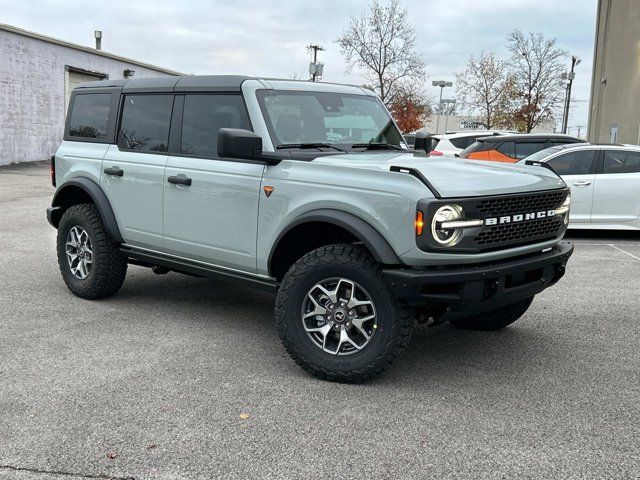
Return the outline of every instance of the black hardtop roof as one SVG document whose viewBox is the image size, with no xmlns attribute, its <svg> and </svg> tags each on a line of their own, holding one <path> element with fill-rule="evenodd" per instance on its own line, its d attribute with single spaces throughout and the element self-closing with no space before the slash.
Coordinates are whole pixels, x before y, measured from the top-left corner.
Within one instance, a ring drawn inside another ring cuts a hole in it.
<svg viewBox="0 0 640 480">
<path fill-rule="evenodd" d="M 538 140 L 556 139 L 569 140 L 573 143 L 584 143 L 584 140 L 579 138 L 564 134 L 550 133 L 541 133 L 539 134 L 523 134 L 501 135 L 490 135 L 478 138 L 477 141 L 484 142 L 482 141 L 502 142 L 507 141 Z"/>
<path fill-rule="evenodd" d="M 194 75 L 190 76 L 171 76 L 138 78 L 115 80 L 104 80 L 84 83 L 79 85 L 76 89 L 93 89 L 116 88 L 121 89 L 123 93 L 140 92 L 155 92 L 222 91 L 240 91 L 242 83 L 246 80 L 254 77 L 236 75 Z"/>
</svg>

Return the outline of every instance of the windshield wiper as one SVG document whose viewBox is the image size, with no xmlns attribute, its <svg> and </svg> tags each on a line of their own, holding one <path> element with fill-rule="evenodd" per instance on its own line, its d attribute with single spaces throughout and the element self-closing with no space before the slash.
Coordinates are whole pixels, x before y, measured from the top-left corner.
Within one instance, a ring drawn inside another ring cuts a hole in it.
<svg viewBox="0 0 640 480">
<path fill-rule="evenodd" d="M 399 146 L 388 143 L 380 142 L 370 142 L 368 143 L 356 143 L 351 145 L 351 148 L 364 148 L 367 150 L 405 150 Z"/>
<path fill-rule="evenodd" d="M 310 142 L 312 143 L 296 143 L 280 144 L 276 146 L 276 149 L 295 149 L 293 148 L 302 149 L 307 149 L 318 148 L 316 149 L 325 148 L 330 148 L 342 152 L 347 152 L 347 151 L 332 144 L 328 143 L 314 142 L 316 143 Z"/>
</svg>

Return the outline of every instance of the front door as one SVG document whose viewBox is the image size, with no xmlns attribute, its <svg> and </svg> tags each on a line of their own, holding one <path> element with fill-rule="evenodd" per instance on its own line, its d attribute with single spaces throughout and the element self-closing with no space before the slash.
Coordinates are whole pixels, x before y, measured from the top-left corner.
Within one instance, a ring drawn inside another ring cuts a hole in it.
<svg viewBox="0 0 640 480">
<path fill-rule="evenodd" d="M 563 179 L 570 188 L 571 192 L 571 201 L 570 222 L 573 224 L 582 224 L 591 222 L 591 215 L 595 180 L 596 150 L 577 150 L 559 155 L 551 159 L 547 162 Z"/>
<path fill-rule="evenodd" d="M 259 196 L 264 164 L 260 162 L 235 159 L 220 159 L 217 155 L 217 135 L 220 128 L 252 128 L 241 96 L 228 94 L 190 94 L 178 97 L 175 108 L 182 108 L 182 115 L 178 114 L 173 118 L 181 118 L 180 154 L 169 156 L 165 172 L 164 209 L 165 250 L 171 254 L 219 266 L 250 272 L 256 272 L 256 242 Z"/>
<path fill-rule="evenodd" d="M 164 171 L 168 156 L 167 152 L 169 129 L 173 100 L 173 95 L 140 95 L 126 95 L 123 100 L 122 120 L 118 136 L 118 145 L 110 145 L 102 164 L 101 185 L 111 204 L 124 239 L 127 244 L 161 251 L 163 245 L 162 211 L 164 182 Z"/>
</svg>

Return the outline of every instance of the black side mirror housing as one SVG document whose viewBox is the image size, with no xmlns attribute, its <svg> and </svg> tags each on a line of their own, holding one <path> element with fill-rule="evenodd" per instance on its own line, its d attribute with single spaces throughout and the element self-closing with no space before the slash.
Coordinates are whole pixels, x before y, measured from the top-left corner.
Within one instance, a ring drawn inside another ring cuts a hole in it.
<svg viewBox="0 0 640 480">
<path fill-rule="evenodd" d="M 423 151 L 428 154 L 433 150 L 433 139 L 431 135 L 428 131 L 417 131 L 415 138 L 414 150 L 419 150 Z"/>
<path fill-rule="evenodd" d="M 224 158 L 234 158 L 252 160 L 262 160 L 262 137 L 251 131 L 242 129 L 226 128 L 221 128 L 218 133 L 217 142 L 217 152 L 219 157 Z"/>
</svg>

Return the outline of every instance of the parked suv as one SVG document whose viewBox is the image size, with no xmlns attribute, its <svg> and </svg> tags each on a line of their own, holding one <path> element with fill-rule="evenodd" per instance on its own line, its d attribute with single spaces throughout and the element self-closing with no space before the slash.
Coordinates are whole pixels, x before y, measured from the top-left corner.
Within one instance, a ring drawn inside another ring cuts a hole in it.
<svg viewBox="0 0 640 480">
<path fill-rule="evenodd" d="M 525 313 L 534 296 L 560 279 L 574 247 L 562 241 L 571 202 L 565 183 L 551 171 L 540 167 L 508 166 L 497 176 L 495 166 L 454 160 L 424 162 L 408 150 L 396 125 L 379 99 L 371 92 L 352 86 L 231 76 L 190 76 L 91 82 L 72 92 L 63 142 L 51 162 L 56 192 L 46 215 L 57 230 L 57 255 L 62 277 L 73 294 L 91 300 L 115 294 L 124 281 L 128 264 L 150 267 L 157 273 L 172 271 L 242 283 L 274 292 L 276 329 L 288 353 L 298 364 L 322 379 L 359 383 L 380 374 L 405 348 L 416 319 L 433 324 L 449 321 L 458 327 L 493 330 L 507 326 Z"/>
<path fill-rule="evenodd" d="M 487 160 L 497 162 L 515 163 L 528 156 L 547 148 L 559 145 L 575 143 L 580 143 L 584 141 L 578 138 L 562 134 L 518 134 L 514 135 L 493 136 L 481 138 L 460 153 L 458 157 L 473 160 Z"/>
</svg>

